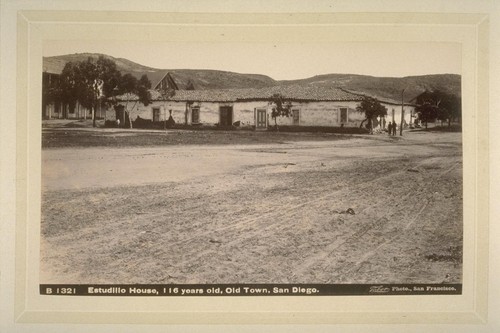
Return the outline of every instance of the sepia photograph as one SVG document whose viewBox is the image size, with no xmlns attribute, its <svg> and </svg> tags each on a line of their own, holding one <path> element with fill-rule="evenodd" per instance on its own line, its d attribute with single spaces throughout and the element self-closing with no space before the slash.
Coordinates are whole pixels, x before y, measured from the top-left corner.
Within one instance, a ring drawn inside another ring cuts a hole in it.
<svg viewBox="0 0 500 333">
<path fill-rule="evenodd" d="M 460 43 L 387 42 L 285 43 L 123 42 L 122 41 L 43 41 L 41 171 L 40 278 L 41 294 L 171 294 L 177 285 L 176 295 L 254 295 L 461 294 L 463 247 L 463 185 L 461 49 Z"/>
<path fill-rule="evenodd" d="M 292 0 L 260 2 L 234 0 L 185 2 L 174 0 L 60 2 L 0 0 L 0 107 L 1 111 L 0 208 L 0 331 L 28 332 L 81 330 L 133 332 L 188 331 L 298 331 L 393 332 L 442 332 L 494 331 L 500 324 L 494 313 L 498 307 L 498 244 L 499 224 L 495 223 L 497 186 L 497 99 L 500 44 L 495 40 L 500 14 L 494 1 L 389 2 L 318 0 L 314 4 Z"/>
</svg>

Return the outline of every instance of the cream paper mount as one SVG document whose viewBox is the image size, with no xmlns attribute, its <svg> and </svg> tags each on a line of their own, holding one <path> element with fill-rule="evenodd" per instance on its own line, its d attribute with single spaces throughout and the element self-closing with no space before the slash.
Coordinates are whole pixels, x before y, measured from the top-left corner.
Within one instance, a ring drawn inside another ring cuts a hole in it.
<svg viewBox="0 0 500 333">
<path fill-rule="evenodd" d="M 312 323 L 479 323 L 486 321 L 487 307 L 488 234 L 488 53 L 488 16 L 476 14 L 374 13 L 306 13 L 300 14 L 188 13 L 75 11 L 19 11 L 17 18 L 17 123 L 16 146 L 17 153 L 15 317 L 18 323 L 227 323 L 236 324 L 259 323 Z M 41 175 L 41 102 L 42 50 L 46 41 L 91 41 L 192 42 L 250 43 L 279 41 L 289 43 L 388 42 L 395 43 L 456 43 L 461 45 L 462 65 L 463 123 L 468 125 L 463 127 L 464 215 L 463 290 L 461 295 L 374 297 L 335 297 L 209 298 L 203 297 L 185 298 L 49 297 L 39 294 Z"/>
</svg>

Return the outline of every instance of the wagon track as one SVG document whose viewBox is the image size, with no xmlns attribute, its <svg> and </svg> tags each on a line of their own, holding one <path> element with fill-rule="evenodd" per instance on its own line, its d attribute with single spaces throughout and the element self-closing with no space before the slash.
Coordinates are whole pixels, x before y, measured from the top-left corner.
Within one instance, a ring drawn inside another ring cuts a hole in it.
<svg viewBox="0 0 500 333">
<path fill-rule="evenodd" d="M 335 266 L 335 270 L 336 276 L 326 281 L 326 283 L 332 283 L 332 280 L 338 281 L 346 276 L 350 276 L 360 270 L 360 268 L 379 252 L 384 246 L 394 243 L 397 239 L 402 237 L 415 223 L 429 205 L 429 200 L 425 200 L 418 212 L 400 229 L 400 231 L 393 236 L 387 239 L 380 238 L 376 247 L 369 251 L 359 259 L 355 261 Z M 442 176 L 457 168 L 461 163 L 457 161 L 438 175 Z M 357 239 L 351 237 L 341 245 L 345 245 L 356 240 Z M 422 228 L 431 222 L 428 221 L 424 221 L 424 224 L 419 226 Z M 408 193 L 405 197 L 407 198 L 411 193 Z"/>
<path fill-rule="evenodd" d="M 319 263 L 324 263 L 321 268 L 326 269 L 331 261 L 325 260 L 342 247 L 347 247 L 355 243 L 359 243 L 362 237 L 374 229 L 379 229 L 383 226 L 383 222 L 387 220 L 386 216 L 393 210 L 389 207 L 382 216 L 374 221 L 364 225 L 346 238 L 333 243 L 325 248 L 325 252 L 309 259 L 309 263 L 302 266 L 295 274 L 299 276 L 303 274 Z M 401 237 L 403 231 L 408 230 L 422 214 L 429 204 L 427 199 L 422 206 L 409 222 L 403 227 L 398 227 L 399 232 L 395 236 L 388 238 L 381 238 L 377 240 L 378 244 L 372 249 L 365 253 L 362 257 L 357 260 L 335 265 L 335 277 L 323 282 L 330 283 L 334 280 L 338 282 L 339 278 L 351 276 L 355 272 L 370 258 L 377 254 L 380 249 Z M 448 173 L 455 169 L 461 163 L 453 163 L 450 167 L 441 172 L 440 176 Z M 400 198 L 403 201 L 407 200 L 415 191 L 410 191 Z M 418 166 L 422 165 L 427 161 L 423 160 Z M 372 206 L 365 208 L 365 210 L 371 208 Z M 373 243 L 369 244 L 373 247 Z"/>
<path fill-rule="evenodd" d="M 352 262 L 347 263 L 335 266 L 335 276 L 326 281 L 326 283 L 332 283 L 332 280 L 336 282 L 340 281 L 351 274 L 358 271 L 364 263 L 365 263 L 372 257 L 378 254 L 381 249 L 386 245 L 391 243 L 397 239 L 401 237 L 401 233 L 397 233 L 396 235 L 390 238 L 386 239 L 380 238 L 376 247 L 369 251 L 364 255 L 360 258 Z M 417 217 L 419 217 L 428 205 L 428 201 L 422 205 L 420 210 L 418 211 L 414 217 L 402 230 L 408 230 L 414 223 Z M 356 241 L 359 239 L 353 238 L 350 238 L 340 246 L 342 246 Z"/>
<path fill-rule="evenodd" d="M 309 259 L 309 263 L 302 265 L 300 269 L 295 274 L 300 276 L 300 275 L 306 272 L 319 263 L 325 262 L 326 259 L 334 254 L 338 249 L 342 247 L 359 241 L 363 236 L 369 232 L 374 229 L 380 229 L 387 220 L 386 216 L 392 209 L 386 209 L 385 214 L 381 217 L 372 222 L 362 225 L 359 229 L 355 231 L 350 235 L 345 238 L 341 238 L 324 248 L 324 252 L 316 256 Z M 411 194 L 411 191 L 402 197 L 403 200 L 407 199 Z M 334 270 L 342 270 L 341 267 L 336 266 Z M 350 266 L 353 263 L 349 263 Z"/>
<path fill-rule="evenodd" d="M 254 283 L 313 283 L 340 282 L 355 283 L 374 271 L 381 282 L 389 272 L 381 252 L 394 249 L 394 245 L 425 241 L 436 246 L 435 254 L 441 244 L 454 244 L 461 234 L 461 225 L 446 216 L 460 208 L 461 198 L 459 173 L 454 171 L 460 164 L 459 145 L 435 146 L 434 142 L 423 145 L 407 140 L 387 141 L 377 140 L 354 140 L 354 151 L 347 140 L 331 144 L 289 143 L 286 147 L 287 154 L 266 154 L 266 160 L 255 164 L 248 156 L 262 157 L 262 153 L 230 146 L 210 148 L 210 163 L 220 162 L 223 169 L 196 174 L 196 167 L 190 165 L 191 178 L 123 186 L 121 182 L 113 185 L 90 187 L 85 190 L 45 190 L 42 211 L 41 280 L 53 283 L 221 283 L 227 282 Z M 148 170 L 169 169 L 170 158 L 179 158 L 176 151 L 162 150 L 162 158 L 148 159 Z M 113 164 L 124 156 L 125 162 L 134 156 L 132 148 L 125 151 L 110 150 Z M 232 168 L 224 168 L 223 164 L 240 155 L 247 161 Z M 81 149 L 77 156 L 66 163 L 78 163 L 80 157 L 88 164 L 86 149 Z M 197 159 L 197 153 L 182 156 L 193 163 L 204 163 L 206 159 Z M 416 238 L 411 230 L 417 223 L 427 229 Z M 419 256 L 415 265 L 433 266 Z M 274 144 L 269 150 L 283 151 L 283 144 Z M 437 235 L 433 229 L 455 227 Z M 356 215 L 345 214 L 345 209 L 353 207 Z M 444 180 L 451 182 L 440 193 Z M 435 208 L 435 199 L 446 206 Z M 439 216 L 435 217 L 425 213 L 428 209 Z M 460 276 L 460 266 L 452 269 Z M 135 148 L 142 154 L 149 153 L 141 148 Z M 95 205 L 95 209 L 88 210 L 88 205 Z M 199 168 L 215 166 L 200 164 Z M 177 167 L 178 163 L 174 160 L 171 165 Z M 387 186 L 396 186 L 388 192 Z M 410 167 L 418 171 L 407 172 Z M 435 182 L 443 176 L 443 182 Z"/>
<path fill-rule="evenodd" d="M 259 213 L 253 217 L 242 218 L 236 223 L 233 222 L 229 223 L 225 226 L 217 228 L 217 234 L 223 231 L 231 230 L 236 231 L 247 231 L 262 222 L 270 219 L 277 221 L 281 218 L 285 217 L 287 220 L 296 215 L 299 210 L 305 207 L 309 207 L 315 204 L 323 203 L 328 199 L 338 196 L 343 192 L 352 191 L 352 187 L 345 189 L 334 191 L 328 194 L 296 204 L 290 204 L 280 205 L 279 209 L 275 209 L 263 213 Z M 281 227 L 275 227 L 280 223 L 273 223 L 262 229 L 254 229 L 252 233 L 248 234 L 248 233 L 243 236 L 239 235 L 238 238 L 232 241 L 223 244 L 228 245 L 239 243 L 254 237 L 258 237 L 263 232 L 271 230 L 280 231 L 289 227 L 285 224 L 281 224 Z M 216 231 L 208 232 L 201 235 L 197 235 L 183 238 L 175 242 L 169 244 L 170 247 L 175 247 L 180 246 L 201 237 L 208 240 Z M 368 183 L 373 183 L 389 177 L 394 177 L 394 173 L 386 176 L 377 178 L 370 181 Z M 156 219 L 161 217 L 165 214 L 160 212 L 149 216 L 151 218 L 153 215 Z M 352 185 L 353 186 L 365 186 L 367 183 Z M 322 207 L 322 205 L 318 205 L 318 207 Z"/>
<path fill-rule="evenodd" d="M 401 171 L 381 177 L 378 177 L 368 182 L 359 183 L 354 185 L 350 185 L 348 189 L 337 190 L 317 198 L 305 201 L 299 204 L 294 204 L 280 205 L 279 209 L 260 214 L 254 217 L 243 219 L 236 223 L 230 223 L 223 227 L 217 228 L 217 235 L 222 231 L 231 231 L 222 238 L 235 238 L 230 241 L 222 241 L 218 247 L 227 248 L 240 244 L 244 244 L 251 239 L 257 239 L 269 233 L 276 234 L 281 234 L 290 228 L 290 223 L 300 212 L 304 207 L 315 210 L 314 208 L 324 208 L 327 201 L 334 197 L 340 197 L 345 192 L 350 192 L 355 187 L 364 187 L 372 183 L 379 182 L 383 183 L 386 178 L 394 178 L 408 171 Z M 323 262 L 337 250 L 358 241 L 366 234 L 374 229 L 380 229 L 387 220 L 386 216 L 391 212 L 391 207 L 382 214 L 384 216 L 371 223 L 366 224 L 345 238 L 341 238 L 324 248 L 322 253 L 308 258 L 308 263 L 303 263 L 301 267 L 294 272 L 295 276 L 301 276 L 311 269 L 310 268 L 319 263 Z M 179 241 L 170 245 L 174 247 L 182 245 L 188 247 L 190 243 L 195 244 L 200 237 L 205 241 L 216 233 L 209 231 L 201 235 L 179 240 Z M 202 257 L 213 254 L 213 249 L 207 249 L 184 261 L 184 264 L 199 262 Z M 354 270 L 356 266 L 362 263 L 365 259 L 362 258 L 356 262 L 349 264 L 350 270 Z M 367 206 L 356 214 L 362 216 L 365 211 L 379 205 L 375 205 Z M 402 201 L 407 200 L 413 192 L 411 191 L 400 197 Z M 380 247 L 370 251 L 365 255 L 367 258 L 373 255 Z M 381 246 L 389 241 L 381 238 L 380 242 Z M 342 267 L 335 266 L 335 270 L 342 273 Z M 456 164 L 444 171 L 448 172 L 455 168 Z M 425 159 L 416 166 L 418 167 L 425 163 Z M 406 228 L 408 228 L 415 220 L 414 218 Z M 417 215 L 428 205 L 424 205 Z M 257 227 L 263 223 L 266 227 Z M 269 224 L 265 224 L 268 221 L 274 221 Z M 230 237 L 235 234 L 236 236 Z"/>
</svg>

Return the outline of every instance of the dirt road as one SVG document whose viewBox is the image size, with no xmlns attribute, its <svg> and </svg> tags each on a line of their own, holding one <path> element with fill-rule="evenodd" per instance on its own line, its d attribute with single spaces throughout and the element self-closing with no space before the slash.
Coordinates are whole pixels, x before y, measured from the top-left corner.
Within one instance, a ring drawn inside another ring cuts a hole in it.
<svg viewBox="0 0 500 333">
<path fill-rule="evenodd" d="M 462 221 L 462 162 L 460 133 L 430 133 L 414 132 L 403 137 L 362 136 L 347 140 L 299 141 L 268 144 L 211 146 L 187 145 L 166 147 L 118 148 L 43 149 L 43 189 L 42 206 L 41 283 L 433 283 L 461 281 Z"/>
</svg>

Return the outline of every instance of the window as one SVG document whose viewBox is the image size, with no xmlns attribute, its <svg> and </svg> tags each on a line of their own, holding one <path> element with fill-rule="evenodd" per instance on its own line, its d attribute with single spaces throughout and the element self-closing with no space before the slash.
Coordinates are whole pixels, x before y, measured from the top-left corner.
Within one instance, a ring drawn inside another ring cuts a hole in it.
<svg viewBox="0 0 500 333">
<path fill-rule="evenodd" d="M 347 123 L 348 118 L 347 115 L 348 109 L 346 108 L 340 108 L 340 122 L 343 123 Z"/>
<path fill-rule="evenodd" d="M 160 109 L 158 108 L 153 108 L 153 122 L 159 122 L 160 120 Z"/>
<path fill-rule="evenodd" d="M 195 124 L 199 123 L 200 121 L 200 117 L 199 119 L 200 113 L 200 107 L 192 107 L 192 123 Z"/>
<path fill-rule="evenodd" d="M 300 115 L 300 113 L 299 109 L 294 109 L 292 110 L 293 120 L 293 124 L 295 125 L 299 125 Z"/>
</svg>

